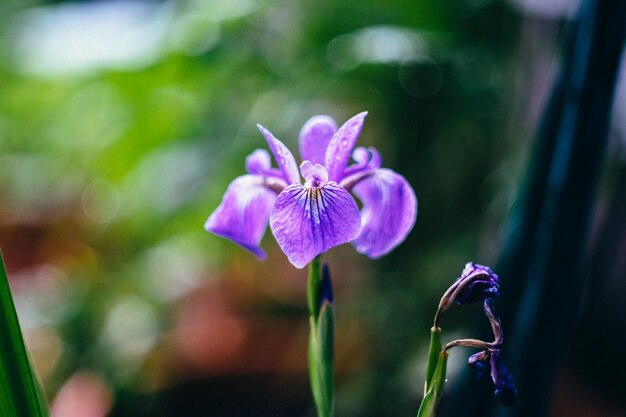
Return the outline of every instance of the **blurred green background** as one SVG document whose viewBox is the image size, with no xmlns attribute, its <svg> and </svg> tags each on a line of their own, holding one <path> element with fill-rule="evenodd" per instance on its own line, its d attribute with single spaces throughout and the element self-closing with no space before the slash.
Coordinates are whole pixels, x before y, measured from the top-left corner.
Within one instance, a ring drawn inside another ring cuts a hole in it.
<svg viewBox="0 0 626 417">
<path fill-rule="evenodd" d="M 233 178 L 244 173 L 244 156 L 266 144 L 254 125 L 261 122 L 294 151 L 300 126 L 313 114 L 329 114 L 341 123 L 359 111 L 370 111 L 358 144 L 380 149 L 386 165 L 407 177 L 419 199 L 418 223 L 403 245 L 378 262 L 359 255 L 347 244 L 326 255 L 336 287 L 337 337 L 337 416 L 410 416 L 416 413 L 423 382 L 428 332 L 438 299 L 469 260 L 492 265 L 501 250 L 505 218 L 515 200 L 537 124 L 557 69 L 564 24 L 577 8 L 576 2 L 556 1 L 435 0 L 345 1 L 314 0 L 3 1 L 0 5 L 0 242 L 12 282 L 20 319 L 56 416 L 314 416 L 306 370 L 307 321 L 304 271 L 292 268 L 268 231 L 262 245 L 270 256 L 262 263 L 236 245 L 205 232 L 201 227 Z M 604 389 L 616 381 L 597 378 L 572 354 L 556 387 L 551 416 L 621 416 L 619 402 Z M 598 204 L 597 225 L 623 173 L 624 118 L 614 118 L 609 165 Z M 479 308 L 467 308 L 446 318 L 448 337 L 467 337 L 470 325 L 484 319 Z M 453 352 L 448 379 L 451 392 L 468 354 Z M 623 274 L 612 291 L 624 295 Z M 614 243 L 626 248 L 621 233 Z"/>
</svg>

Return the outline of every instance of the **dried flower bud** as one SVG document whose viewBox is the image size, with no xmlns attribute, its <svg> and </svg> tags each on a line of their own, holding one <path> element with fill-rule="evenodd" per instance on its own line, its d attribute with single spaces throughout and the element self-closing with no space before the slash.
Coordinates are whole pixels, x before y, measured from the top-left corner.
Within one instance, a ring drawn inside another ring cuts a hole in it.
<svg viewBox="0 0 626 417">
<path fill-rule="evenodd" d="M 495 299 L 499 294 L 499 280 L 497 275 L 488 267 L 470 262 L 471 263 L 467 263 L 461 275 L 457 280 L 459 283 L 459 290 L 454 301 L 458 304 L 465 304 L 472 303 L 489 299 Z"/>
<path fill-rule="evenodd" d="M 468 364 L 474 371 L 476 379 L 480 380 L 484 378 L 489 372 L 489 366 L 487 362 L 490 358 L 490 354 L 488 350 L 484 350 L 470 356 L 468 360 Z"/>
<path fill-rule="evenodd" d="M 484 350 L 470 356 L 468 360 L 468 364 L 474 371 L 476 379 L 480 380 L 486 377 L 489 373 L 494 385 L 494 395 L 504 406 L 511 406 L 515 405 L 517 398 L 516 392 L 511 374 L 503 363 L 501 357 L 501 353 L 498 348 L 493 350 Z"/>
<path fill-rule="evenodd" d="M 495 389 L 494 393 L 496 398 L 505 406 L 512 406 L 516 404 L 517 396 L 512 376 L 501 360 L 500 350 L 497 350 L 492 352 L 490 361 L 491 369 L 491 374 Z"/>
<path fill-rule="evenodd" d="M 322 271 L 322 279 L 320 283 L 320 290 L 319 295 L 320 293 L 319 303 L 320 309 L 325 302 L 333 303 L 333 291 L 328 264 L 324 264 Z"/>
</svg>

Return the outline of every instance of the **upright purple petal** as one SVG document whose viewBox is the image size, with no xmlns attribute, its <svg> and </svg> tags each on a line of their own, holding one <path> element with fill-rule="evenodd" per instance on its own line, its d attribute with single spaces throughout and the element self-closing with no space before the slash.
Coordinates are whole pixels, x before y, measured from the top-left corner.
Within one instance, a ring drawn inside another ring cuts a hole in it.
<svg viewBox="0 0 626 417">
<path fill-rule="evenodd" d="M 360 234 L 353 243 L 358 251 L 367 255 L 372 258 L 377 258 L 386 254 L 402 242 L 411 230 L 415 222 L 417 213 L 417 200 L 414 192 L 404 177 L 388 169 L 377 169 L 370 175 L 354 185 L 353 192 L 363 202 L 362 216 L 363 228 Z"/>
<path fill-rule="evenodd" d="M 246 169 L 249 174 L 256 175 L 263 175 L 267 171 L 271 169 L 271 156 L 266 150 L 262 149 L 257 149 L 246 157 Z"/>
<path fill-rule="evenodd" d="M 207 231 L 228 239 L 250 251 L 260 259 L 264 259 L 266 255 L 259 245 L 267 226 L 269 216 L 277 194 L 263 186 L 264 179 L 256 175 L 243 175 L 232 181 L 227 190 L 220 205 L 209 217 L 204 226 Z"/>
<path fill-rule="evenodd" d="M 271 155 L 264 149 L 257 149 L 246 157 L 246 171 L 252 175 L 258 175 L 264 177 L 268 188 L 279 188 L 278 193 L 284 189 L 288 184 L 284 177 L 283 172 L 279 169 L 271 167 Z M 275 187 L 270 187 L 271 183 L 275 185 Z"/>
<path fill-rule="evenodd" d="M 331 139 L 337 130 L 337 126 L 335 120 L 329 116 L 323 115 L 317 115 L 309 119 L 303 126 L 299 135 L 299 141 L 300 153 L 302 160 L 308 160 L 314 163 L 324 164 L 326 151 L 329 143 Z"/>
<path fill-rule="evenodd" d="M 350 194 L 337 184 L 329 181 L 320 188 L 297 185 L 288 186 L 278 197 L 270 216 L 270 227 L 277 241 L 291 263 L 298 268 L 303 268 L 316 256 L 335 246 L 351 241 L 359 234 L 361 226 L 361 219 L 356 203 Z"/>
<path fill-rule="evenodd" d="M 362 112 L 353 117 L 341 126 L 329 142 L 328 147 L 326 151 L 324 164 L 328 171 L 330 180 L 339 182 L 343 176 L 343 172 L 346 166 L 364 122 L 367 112 Z"/>
<path fill-rule="evenodd" d="M 278 165 L 282 172 L 288 184 L 300 184 L 300 177 L 297 165 L 292 154 L 286 146 L 279 140 L 274 137 L 272 133 L 261 125 L 257 125 L 258 128 L 265 137 Z"/>
</svg>

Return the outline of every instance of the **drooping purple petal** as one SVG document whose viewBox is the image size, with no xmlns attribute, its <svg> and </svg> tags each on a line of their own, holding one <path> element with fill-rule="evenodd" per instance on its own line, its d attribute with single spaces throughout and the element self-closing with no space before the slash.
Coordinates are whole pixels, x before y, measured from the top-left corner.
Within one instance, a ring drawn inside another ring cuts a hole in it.
<svg viewBox="0 0 626 417">
<path fill-rule="evenodd" d="M 361 220 L 357 205 L 351 195 L 335 182 L 327 182 L 321 188 L 296 185 L 288 186 L 278 197 L 270 216 L 270 227 L 277 241 L 291 263 L 298 268 L 303 268 L 316 256 L 335 246 L 351 241 L 359 234 L 361 227 Z"/>
<path fill-rule="evenodd" d="M 228 239 L 250 251 L 260 259 L 264 259 L 266 255 L 259 245 L 268 223 L 268 219 L 277 194 L 263 186 L 264 179 L 256 175 L 243 175 L 232 181 L 227 190 L 220 205 L 208 218 L 204 226 L 207 231 Z"/>
<path fill-rule="evenodd" d="M 288 184 L 300 184 L 300 178 L 298 168 L 294 158 L 292 154 L 286 146 L 281 141 L 274 137 L 272 133 L 261 125 L 257 125 L 258 128 L 265 137 L 278 165 L 282 172 Z"/>
<path fill-rule="evenodd" d="M 332 117 L 324 115 L 317 115 L 309 119 L 303 126 L 299 135 L 299 143 L 300 153 L 302 160 L 308 160 L 314 163 L 324 164 L 325 158 L 326 150 L 331 139 L 338 129 L 335 121 Z"/>
<path fill-rule="evenodd" d="M 372 258 L 377 258 L 386 254 L 402 242 L 411 230 L 415 222 L 417 213 L 417 200 L 414 192 L 404 177 L 388 169 L 376 169 L 370 175 L 354 185 L 353 192 L 363 202 L 362 217 L 363 228 L 360 234 L 353 243 L 358 251 L 367 255 Z"/>
<path fill-rule="evenodd" d="M 326 151 L 324 164 L 328 171 L 330 180 L 339 182 L 341 180 L 343 173 L 364 122 L 367 112 L 362 112 L 353 117 L 343 124 L 333 136 L 328 145 Z"/>
</svg>

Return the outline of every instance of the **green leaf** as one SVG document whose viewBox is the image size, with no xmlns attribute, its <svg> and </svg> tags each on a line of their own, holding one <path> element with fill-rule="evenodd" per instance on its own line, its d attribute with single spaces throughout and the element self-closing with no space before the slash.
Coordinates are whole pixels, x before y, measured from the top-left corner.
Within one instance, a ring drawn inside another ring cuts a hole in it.
<svg viewBox="0 0 626 417">
<path fill-rule="evenodd" d="M 35 370 L 32 366 L 22 335 L 11 293 L 3 258 L 0 252 L 0 416 L 23 417 L 45 417 L 49 415 L 47 403 Z"/>
<path fill-rule="evenodd" d="M 320 310 L 320 314 L 317 322 L 310 317 L 309 361 L 309 370 L 310 380 L 318 417 L 331 417 L 334 413 L 334 317 L 333 306 L 329 303 L 325 303 Z"/>
<path fill-rule="evenodd" d="M 307 294 L 308 299 L 310 330 L 308 356 L 310 381 L 318 417 L 331 417 L 334 413 L 334 312 L 332 303 L 327 300 L 322 302 L 320 300 L 321 284 L 322 280 L 319 255 L 309 264 L 309 270 Z"/>
<path fill-rule="evenodd" d="M 324 390 L 327 408 L 326 415 L 332 415 L 332 411 L 334 403 L 334 314 L 334 310 L 331 303 L 325 302 L 321 309 L 318 324 L 318 333 L 319 331 L 318 341 L 320 345 L 320 363 L 319 368 L 321 376 L 322 388 Z"/>
<path fill-rule="evenodd" d="M 321 386 L 321 373 L 319 368 L 320 360 L 319 345 L 317 335 L 317 327 L 312 315 L 309 319 L 310 325 L 308 355 L 309 375 L 313 398 L 319 415 L 321 410 L 325 409 L 324 395 Z"/>
<path fill-rule="evenodd" d="M 441 339 L 441 328 L 437 327 L 431 327 L 431 334 L 428 357 L 428 361 L 427 365 L 425 385 L 424 390 L 424 395 L 426 395 L 431 384 L 431 380 L 435 371 L 439 359 L 439 355 L 442 350 Z"/>
<path fill-rule="evenodd" d="M 435 402 L 438 402 L 442 395 L 446 379 L 447 366 L 448 352 L 444 350 L 439 353 L 439 359 L 437 365 L 431 381 L 431 388 L 435 394 Z"/>
<path fill-rule="evenodd" d="M 425 394 L 417 414 L 417 417 L 435 417 L 436 411 L 436 406 L 443 393 L 446 376 L 448 352 L 446 351 L 441 351 L 438 355 L 437 365 L 436 366 L 431 379 L 428 390 Z"/>
</svg>

